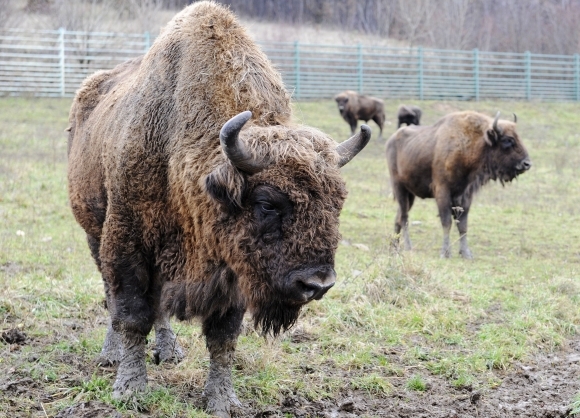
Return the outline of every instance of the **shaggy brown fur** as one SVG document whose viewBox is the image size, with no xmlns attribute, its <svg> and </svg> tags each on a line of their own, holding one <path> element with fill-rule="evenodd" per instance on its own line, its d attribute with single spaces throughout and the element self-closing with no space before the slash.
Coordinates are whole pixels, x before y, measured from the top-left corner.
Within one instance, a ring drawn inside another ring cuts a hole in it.
<svg viewBox="0 0 580 418">
<path fill-rule="evenodd" d="M 398 120 L 398 124 L 397 128 L 400 128 L 402 124 L 406 124 L 407 126 L 414 125 L 420 125 L 420 120 L 422 115 L 422 111 L 419 107 L 412 105 L 401 105 L 398 110 L 397 118 Z"/>
<path fill-rule="evenodd" d="M 146 383 L 144 352 L 145 338 L 154 323 L 167 332 L 165 312 L 175 314 L 182 320 L 200 316 L 210 355 L 210 371 L 204 392 L 210 412 L 223 417 L 230 415 L 230 406 L 240 404 L 234 393 L 229 369 L 244 311 L 249 309 L 265 332 L 278 333 L 294 324 L 302 304 L 321 297 L 334 282 L 334 256 L 339 240 L 338 217 L 347 193 L 338 168 L 361 148 L 344 148 L 320 131 L 291 124 L 290 96 L 284 87 L 280 76 L 228 10 L 212 2 L 200 2 L 184 9 L 166 26 L 148 53 L 143 57 L 89 77 L 78 91 L 70 112 L 69 158 L 69 193 L 74 216 L 88 234 L 89 246 L 103 276 L 112 323 L 102 354 L 120 363 L 114 388 L 116 397 L 143 389 Z M 247 109 L 254 115 L 238 137 L 262 168 L 254 174 L 237 168 L 220 147 L 220 130 L 227 120 Z M 350 144 L 366 144 L 371 132 L 366 128 Z M 122 341 L 123 349 L 111 354 L 118 341 Z"/>
<path fill-rule="evenodd" d="M 344 120 L 350 125 L 352 134 L 354 134 L 359 120 L 367 121 L 372 120 L 380 127 L 379 139 L 382 139 L 382 133 L 385 121 L 384 104 L 383 100 L 371 96 L 361 95 L 354 91 L 347 90 L 336 95 L 334 99 L 337 103 L 339 111 Z"/>
<path fill-rule="evenodd" d="M 466 258 L 471 258 L 472 254 L 467 245 L 467 219 L 473 195 L 479 188 L 490 180 L 498 180 L 503 183 L 511 180 L 532 167 L 528 154 L 517 133 L 515 123 L 502 120 L 494 128 L 494 119 L 482 114 L 471 111 L 448 114 L 430 127 L 409 126 L 400 129 L 387 141 L 386 150 L 394 196 L 399 204 L 395 225 L 395 233 L 403 232 L 406 248 L 410 249 L 411 245 L 408 234 L 408 213 L 413 204 L 415 196 L 422 198 L 436 198 L 444 233 L 442 256 L 448 257 L 450 252 L 449 243 L 449 234 L 452 216 L 456 219 L 460 235 L 460 254 Z"/>
</svg>

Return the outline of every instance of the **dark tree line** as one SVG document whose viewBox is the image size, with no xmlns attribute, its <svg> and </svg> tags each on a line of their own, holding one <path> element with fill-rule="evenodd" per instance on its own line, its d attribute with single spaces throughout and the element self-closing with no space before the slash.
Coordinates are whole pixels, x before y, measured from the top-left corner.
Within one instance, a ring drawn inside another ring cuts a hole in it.
<svg viewBox="0 0 580 418">
<path fill-rule="evenodd" d="M 291 0 L 287 1 L 271 0 L 219 0 L 238 13 L 251 18 L 300 24 L 318 24 L 392 37 L 412 44 L 441 48 L 469 49 L 478 48 L 486 50 L 523 52 L 527 50 L 539 53 L 572 54 L 578 52 L 580 45 L 580 0 Z"/>
<path fill-rule="evenodd" d="M 218 0 L 242 16 L 252 19 L 302 25 L 319 25 L 351 31 L 359 31 L 409 42 L 413 46 L 422 45 L 428 47 L 459 49 L 478 48 L 482 50 L 566 54 L 576 53 L 580 48 L 580 0 Z M 155 20 L 160 10 L 179 10 L 193 1 L 187 0 L 27 0 L 27 10 L 51 12 L 58 16 L 59 24 L 69 27 L 78 26 L 92 30 L 100 24 L 96 15 L 105 15 L 102 10 L 113 10 L 119 18 L 125 17 L 140 20 L 143 31 L 155 26 Z M 8 21 L 6 15 L 13 6 L 15 0 L 0 0 L 0 25 Z"/>
</svg>

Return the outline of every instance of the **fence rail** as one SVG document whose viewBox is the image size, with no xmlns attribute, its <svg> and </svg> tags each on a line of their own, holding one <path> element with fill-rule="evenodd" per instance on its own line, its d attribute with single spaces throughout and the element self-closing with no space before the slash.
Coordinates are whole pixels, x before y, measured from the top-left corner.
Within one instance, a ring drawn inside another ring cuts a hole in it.
<svg viewBox="0 0 580 418">
<path fill-rule="evenodd" d="M 418 99 L 448 99 L 465 100 L 500 99 L 562 101 L 580 101 L 580 55 L 551 55 L 526 53 L 503 53 L 474 50 L 466 51 L 418 48 L 403 48 L 360 45 L 349 46 L 261 42 L 261 47 L 282 74 L 285 84 L 296 99 L 330 98 L 340 91 L 350 89 L 380 97 Z M 97 70 L 106 69 L 147 52 L 153 39 L 149 33 L 137 34 L 66 31 L 30 31 L 11 29 L 0 31 L 0 96 L 35 96 L 66 97 L 72 96 L 84 78 Z"/>
</svg>

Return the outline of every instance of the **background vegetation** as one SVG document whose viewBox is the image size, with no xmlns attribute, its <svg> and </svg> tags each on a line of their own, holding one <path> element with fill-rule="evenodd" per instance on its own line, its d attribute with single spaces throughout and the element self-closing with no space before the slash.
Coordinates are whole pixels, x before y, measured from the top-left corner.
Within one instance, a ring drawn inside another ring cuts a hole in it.
<svg viewBox="0 0 580 418">
<path fill-rule="evenodd" d="M 573 54 L 578 52 L 580 40 L 580 0 L 329 0 L 299 0 L 287 1 L 265 0 L 217 0 L 228 5 L 247 20 L 287 23 L 287 27 L 277 26 L 277 32 L 294 32 L 291 27 L 319 27 L 339 29 L 344 32 L 357 31 L 399 41 L 412 46 L 420 45 L 438 48 L 463 49 L 477 48 L 492 51 L 547 53 L 554 54 Z M 179 9 L 193 1 L 186 0 L 0 0 L 0 27 L 23 27 L 56 29 L 61 26 L 71 30 L 96 31 L 132 31 L 148 31 L 155 33 Z M 295 41 L 286 34 L 284 41 Z"/>
<path fill-rule="evenodd" d="M 506 118 L 517 112 L 519 130 L 534 163 L 533 169 L 508 186 L 491 183 L 477 196 L 471 213 L 470 240 L 475 259 L 467 262 L 458 257 L 456 242 L 451 260 L 438 258 L 442 235 L 433 200 L 417 201 L 411 213 L 411 238 L 416 248 L 411 252 L 399 253 L 390 246 L 396 206 L 390 191 L 382 143 L 374 139 L 364 152 L 343 169 L 350 194 L 340 219 L 343 241 L 337 255 L 338 284 L 320 301 L 308 305 L 295 328 L 277 340 L 265 340 L 248 327 L 240 339 L 234 374 L 238 393 L 244 404 L 275 405 L 283 393 L 294 393 L 309 399 L 331 398 L 346 390 L 364 391 L 370 399 L 388 396 L 396 385 L 413 392 L 427 389 L 431 376 L 443 377 L 450 387 L 487 390 L 499 384 L 498 371 L 510 369 L 516 360 L 524 361 L 539 351 L 545 352 L 565 347 L 580 325 L 579 241 L 580 233 L 580 151 L 580 122 L 576 104 L 491 102 L 421 102 L 426 125 L 452 110 L 475 109 L 493 115 L 498 108 Z M 109 404 L 114 370 L 99 369 L 91 362 L 101 349 L 106 322 L 101 281 L 89 253 L 82 230 L 73 219 L 67 200 L 65 131 L 70 100 L 1 99 L 0 110 L 0 333 L 15 328 L 26 335 L 25 343 L 9 344 L 0 338 L 0 416 L 53 416 L 68 405 L 95 398 Z M 175 324 L 188 355 L 182 364 L 148 367 L 152 392 L 137 405 L 115 404 L 125 417 L 144 411 L 154 416 L 206 416 L 192 405 L 189 397 L 200 394 L 207 371 L 208 358 L 198 324 Z M 340 140 L 348 138 L 349 126 L 341 120 L 333 101 L 296 103 L 296 117 Z M 386 100 L 388 124 L 385 137 L 394 131 L 394 116 L 399 102 Z M 5 393 L 5 389 L 23 387 L 16 397 Z"/>
</svg>

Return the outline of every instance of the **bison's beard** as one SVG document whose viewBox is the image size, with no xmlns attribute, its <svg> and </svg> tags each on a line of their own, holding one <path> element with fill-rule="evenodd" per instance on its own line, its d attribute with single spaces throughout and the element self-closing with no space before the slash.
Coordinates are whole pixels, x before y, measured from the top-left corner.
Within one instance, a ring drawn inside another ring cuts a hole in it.
<svg viewBox="0 0 580 418">
<path fill-rule="evenodd" d="M 261 329 L 264 334 L 271 334 L 275 336 L 279 335 L 281 331 L 285 331 L 292 327 L 296 322 L 300 313 L 301 305 L 289 305 L 275 299 L 270 302 L 266 302 L 265 304 L 261 304 L 253 311 L 254 326 Z"/>
</svg>

